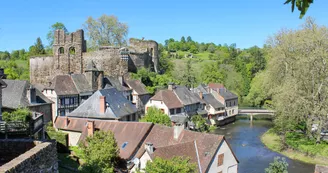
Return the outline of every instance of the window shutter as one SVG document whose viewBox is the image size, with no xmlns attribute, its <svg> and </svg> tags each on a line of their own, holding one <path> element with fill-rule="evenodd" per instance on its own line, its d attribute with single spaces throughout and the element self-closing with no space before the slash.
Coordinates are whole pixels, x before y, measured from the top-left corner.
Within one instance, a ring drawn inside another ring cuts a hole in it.
<svg viewBox="0 0 328 173">
<path fill-rule="evenodd" d="M 224 153 L 223 153 L 219 155 L 218 156 L 218 166 L 219 166 L 223 165 L 224 155 Z"/>
</svg>

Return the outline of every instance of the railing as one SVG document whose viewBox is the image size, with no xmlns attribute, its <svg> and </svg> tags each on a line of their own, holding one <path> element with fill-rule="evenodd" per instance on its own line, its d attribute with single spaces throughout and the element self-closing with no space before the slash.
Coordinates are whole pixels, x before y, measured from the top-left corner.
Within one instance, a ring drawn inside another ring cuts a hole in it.
<svg viewBox="0 0 328 173">
<path fill-rule="evenodd" d="M 18 134 L 22 134 L 31 135 L 40 130 L 43 126 L 43 114 L 33 112 L 32 114 L 32 118 L 30 122 L 14 121 L 10 122 L 0 121 L 0 134 L 14 134 L 12 135 Z"/>
</svg>

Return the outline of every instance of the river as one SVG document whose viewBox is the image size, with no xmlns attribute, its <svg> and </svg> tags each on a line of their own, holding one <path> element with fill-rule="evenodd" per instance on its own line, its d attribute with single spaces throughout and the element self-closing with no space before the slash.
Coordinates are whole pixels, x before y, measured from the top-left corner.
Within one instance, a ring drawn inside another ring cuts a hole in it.
<svg viewBox="0 0 328 173">
<path fill-rule="evenodd" d="M 285 157 L 280 154 L 272 151 L 265 147 L 265 145 L 260 141 L 260 136 L 270 128 L 272 127 L 272 122 L 264 120 L 256 120 L 252 122 L 248 120 L 236 120 L 236 122 L 225 126 L 215 131 L 216 134 L 224 135 L 231 146 L 239 161 L 239 165 L 238 170 L 239 173 L 263 173 L 265 169 L 269 166 L 269 163 L 273 161 L 274 157 L 278 156 Z M 314 173 L 314 165 L 309 164 L 287 158 L 286 159 L 289 165 L 288 170 L 289 173 Z"/>
</svg>

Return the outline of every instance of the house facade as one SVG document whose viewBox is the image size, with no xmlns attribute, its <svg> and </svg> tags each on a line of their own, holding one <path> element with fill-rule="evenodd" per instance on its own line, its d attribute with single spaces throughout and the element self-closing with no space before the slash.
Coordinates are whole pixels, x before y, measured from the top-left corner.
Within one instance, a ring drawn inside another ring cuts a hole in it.
<svg viewBox="0 0 328 173">
<path fill-rule="evenodd" d="M 128 100 L 126 98 L 122 93 L 115 88 L 111 87 L 111 88 L 102 89 L 97 91 L 77 108 L 66 116 L 80 118 L 101 119 L 105 120 L 128 121 L 138 121 L 139 117 L 137 114 L 137 110 L 135 106 Z"/>
<path fill-rule="evenodd" d="M 3 82 L 6 83 L 7 87 L 2 89 L 2 112 L 6 111 L 9 112 L 13 111 L 19 108 L 27 108 L 33 112 L 37 112 L 42 114 L 44 119 L 44 123 L 48 123 L 48 122 L 52 121 L 52 101 L 49 99 L 44 95 L 37 89 L 27 81 L 21 80 L 16 80 L 2 79 Z"/>
</svg>

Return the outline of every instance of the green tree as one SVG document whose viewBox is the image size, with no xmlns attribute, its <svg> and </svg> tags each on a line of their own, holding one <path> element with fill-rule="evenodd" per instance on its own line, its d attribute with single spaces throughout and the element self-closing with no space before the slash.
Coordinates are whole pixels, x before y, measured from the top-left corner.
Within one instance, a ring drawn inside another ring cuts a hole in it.
<svg viewBox="0 0 328 173">
<path fill-rule="evenodd" d="M 30 46 L 29 50 L 29 54 L 30 56 L 37 55 L 45 54 L 45 50 L 43 45 L 42 42 L 41 38 L 39 37 L 38 37 L 35 44 L 32 46 Z"/>
<path fill-rule="evenodd" d="M 119 149 L 113 133 L 110 131 L 107 132 L 103 131 L 95 131 L 94 135 L 92 136 L 88 136 L 85 141 L 84 143 L 80 143 L 80 147 L 82 152 L 83 158 L 86 162 L 81 168 L 82 172 L 97 173 L 113 173 L 118 160 L 119 160 Z"/>
<path fill-rule="evenodd" d="M 148 173 L 193 173 L 197 172 L 197 168 L 195 164 L 190 162 L 190 159 L 188 159 L 180 157 L 173 157 L 173 158 L 168 160 L 157 157 L 151 162 L 147 162 L 145 170 Z"/>
<path fill-rule="evenodd" d="M 225 76 L 224 72 L 220 70 L 218 64 L 214 63 L 208 63 L 204 64 L 201 74 L 201 77 L 204 83 L 208 83 L 212 82 L 217 83 L 223 83 Z"/>
<path fill-rule="evenodd" d="M 196 82 L 196 78 L 194 72 L 192 68 L 191 60 L 189 59 L 186 64 L 185 71 L 183 71 L 183 77 L 181 83 L 185 85 L 189 88 L 195 87 L 194 86 L 194 85 Z"/>
<path fill-rule="evenodd" d="M 168 126 L 171 126 L 171 121 L 168 115 L 167 115 L 160 110 L 154 107 L 149 107 L 146 114 L 140 120 L 140 122 L 151 122 L 155 124 L 160 124 Z"/>
<path fill-rule="evenodd" d="M 294 12 L 295 6 L 295 4 L 297 8 L 300 12 L 300 18 L 302 18 L 306 13 L 308 9 L 313 2 L 313 0 L 285 0 L 287 1 L 283 4 L 291 4 L 291 8 L 292 12 Z"/>
<path fill-rule="evenodd" d="M 209 130 L 209 126 L 206 122 L 206 119 L 204 118 L 200 115 L 196 115 L 192 116 L 191 120 L 195 125 L 195 129 L 198 131 L 203 132 L 207 132 Z"/>
<path fill-rule="evenodd" d="M 313 19 L 308 18 L 303 26 L 298 30 L 283 30 L 269 40 L 270 49 L 269 52 L 270 58 L 268 64 L 268 82 L 270 87 L 267 92 L 272 93 L 272 101 L 275 111 L 275 127 L 280 133 L 285 135 L 288 131 L 295 130 L 295 125 L 306 121 L 307 129 L 307 136 L 310 138 L 315 138 L 317 143 L 321 141 L 321 131 L 324 126 L 324 123 L 328 121 L 326 108 L 328 107 L 328 86 L 327 82 L 328 76 L 328 65 L 326 62 L 328 55 L 325 50 L 328 43 L 328 39 L 326 36 L 328 32 L 328 28 L 324 26 L 318 26 Z M 318 129 L 314 134 L 311 130 L 313 124 L 318 124 Z"/>
<path fill-rule="evenodd" d="M 280 157 L 275 157 L 274 160 L 274 162 L 270 163 L 269 167 L 265 169 L 265 173 L 288 173 L 288 163 L 287 163 L 285 158 L 282 158 L 280 161 Z"/>
<path fill-rule="evenodd" d="M 64 24 L 60 22 L 56 22 L 56 23 L 50 26 L 49 31 L 47 35 L 47 37 L 48 43 L 50 47 L 53 45 L 54 37 L 54 33 L 55 31 L 60 29 L 64 30 L 65 34 L 68 34 L 68 31 Z"/>
<path fill-rule="evenodd" d="M 112 15 L 110 16 L 104 14 L 100 17 L 98 19 L 94 19 L 91 17 L 88 18 L 84 25 L 84 27 L 86 30 L 90 40 L 91 41 L 93 46 L 106 46 L 110 45 L 121 46 L 127 44 L 128 26 L 128 25 L 119 21 L 117 17 Z"/>
<path fill-rule="evenodd" d="M 198 53 L 198 49 L 194 44 L 192 45 L 191 46 L 189 51 L 194 54 L 197 54 Z"/>
<path fill-rule="evenodd" d="M 186 40 L 184 36 L 182 36 L 180 42 L 182 43 L 186 43 Z"/>
<path fill-rule="evenodd" d="M 189 35 L 187 38 L 187 42 L 192 42 L 192 39 Z"/>
<path fill-rule="evenodd" d="M 211 53 L 214 53 L 216 49 L 216 46 L 213 44 L 211 44 L 209 45 L 207 50 Z"/>
</svg>

